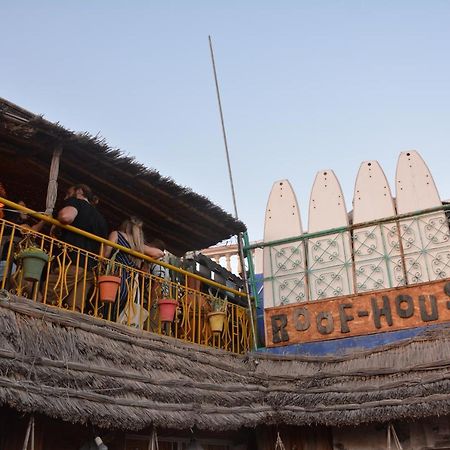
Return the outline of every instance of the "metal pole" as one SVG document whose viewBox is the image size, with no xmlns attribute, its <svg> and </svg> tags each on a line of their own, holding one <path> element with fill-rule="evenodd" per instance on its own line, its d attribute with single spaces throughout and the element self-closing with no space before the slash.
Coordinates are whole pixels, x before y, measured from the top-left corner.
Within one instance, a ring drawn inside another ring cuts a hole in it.
<svg viewBox="0 0 450 450">
<path fill-rule="evenodd" d="M 236 219 L 239 219 L 236 199 L 229 152 L 226 132 L 220 94 L 213 49 L 211 36 L 208 36 L 212 64 L 216 90 L 218 104 L 220 116 L 225 149 L 230 183 L 232 195 L 234 210 Z M 242 233 L 237 234 L 239 258 L 241 262 L 242 272 L 249 310 L 253 339 L 253 345 L 255 349 L 257 348 L 256 335 L 254 322 L 252 305 L 249 290 L 244 258 Z"/>
<path fill-rule="evenodd" d="M 226 156 L 229 176 L 235 215 L 235 218 L 238 219 L 238 215 L 236 199 L 230 159 L 225 126 L 220 94 L 218 80 L 216 70 L 215 61 L 212 43 L 211 36 L 208 36 L 213 70 L 215 82 L 217 98 L 218 102 L 219 109 L 223 136 Z"/>
</svg>

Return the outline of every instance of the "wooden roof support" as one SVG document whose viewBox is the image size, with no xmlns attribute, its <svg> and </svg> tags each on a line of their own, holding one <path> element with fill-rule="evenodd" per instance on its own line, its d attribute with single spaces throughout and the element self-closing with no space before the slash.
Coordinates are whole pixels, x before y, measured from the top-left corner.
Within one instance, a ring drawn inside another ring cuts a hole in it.
<svg viewBox="0 0 450 450">
<path fill-rule="evenodd" d="M 54 210 L 55 205 L 57 198 L 58 185 L 57 181 L 58 179 L 60 158 L 62 153 L 63 148 L 61 144 L 58 144 L 53 152 L 49 176 L 49 182 L 47 192 L 46 203 L 46 207 L 45 214 L 52 215 Z"/>
</svg>

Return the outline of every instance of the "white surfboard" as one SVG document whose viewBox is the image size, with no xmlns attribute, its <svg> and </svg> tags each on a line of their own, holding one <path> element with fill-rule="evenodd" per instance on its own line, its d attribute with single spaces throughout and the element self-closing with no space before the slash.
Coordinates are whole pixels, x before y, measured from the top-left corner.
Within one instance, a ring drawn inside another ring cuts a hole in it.
<svg viewBox="0 0 450 450">
<path fill-rule="evenodd" d="M 264 247 L 263 256 L 264 280 L 264 308 L 294 303 L 307 300 L 307 296 L 305 284 L 305 249 L 303 240 L 296 242 Z M 265 217 L 264 236 L 264 243 L 302 235 L 302 227 L 299 208 L 295 194 L 288 180 L 279 180 L 274 183 L 268 200 Z"/>
<path fill-rule="evenodd" d="M 398 225 L 397 221 L 392 221 L 360 228 L 355 228 L 353 232 L 353 249 L 356 279 L 356 292 L 363 292 L 395 287 L 405 285 L 405 280 L 399 238 Z M 353 224 L 355 225 L 395 216 L 396 212 L 394 203 L 389 185 L 383 170 L 377 161 L 365 161 L 360 166 L 356 180 L 353 202 Z"/>
<path fill-rule="evenodd" d="M 353 293 L 353 274 L 350 235 L 349 231 L 342 230 L 338 232 L 315 238 L 308 239 L 308 269 L 309 299 L 314 300 L 345 295 Z M 325 170 L 317 173 L 311 193 L 309 208 L 309 219 L 308 234 L 338 228 L 348 227 L 349 223 L 343 193 L 337 178 L 332 170 Z"/>
<path fill-rule="evenodd" d="M 448 222 L 444 212 L 440 211 L 429 214 L 417 216 L 410 219 L 404 219 L 400 221 L 400 230 L 408 284 L 432 281 L 450 276 L 450 236 Z M 396 174 L 396 198 L 398 214 L 417 212 L 426 209 L 443 206 L 433 178 L 426 164 L 417 151 L 412 150 L 400 153 Z"/>
</svg>

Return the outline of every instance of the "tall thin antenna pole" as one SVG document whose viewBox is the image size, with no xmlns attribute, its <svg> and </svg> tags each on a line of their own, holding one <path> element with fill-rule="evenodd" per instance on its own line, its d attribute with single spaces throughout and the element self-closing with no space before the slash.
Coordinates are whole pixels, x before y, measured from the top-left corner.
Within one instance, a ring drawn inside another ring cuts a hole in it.
<svg viewBox="0 0 450 450">
<path fill-rule="evenodd" d="M 235 192 L 230 159 L 227 138 L 222 107 L 216 68 L 211 36 L 208 36 L 212 63 L 219 109 L 226 156 L 230 183 L 235 214 L 235 218 L 239 219 Z M 242 232 L 237 235 L 239 257 L 242 269 L 244 284 L 247 297 L 251 327 L 252 331 L 254 348 L 257 349 L 256 334 L 253 314 L 253 310 L 249 291 L 247 275 L 245 265 L 245 261 L 243 249 L 243 245 Z"/>
<path fill-rule="evenodd" d="M 238 214 L 237 205 L 232 174 L 228 145 L 226 132 L 223 113 L 221 100 L 218 81 L 216 70 L 214 54 L 212 43 L 211 36 L 208 36 L 212 63 L 215 82 L 218 103 L 221 121 L 222 130 L 227 161 L 229 177 L 235 214 L 235 218 L 238 219 Z"/>
</svg>

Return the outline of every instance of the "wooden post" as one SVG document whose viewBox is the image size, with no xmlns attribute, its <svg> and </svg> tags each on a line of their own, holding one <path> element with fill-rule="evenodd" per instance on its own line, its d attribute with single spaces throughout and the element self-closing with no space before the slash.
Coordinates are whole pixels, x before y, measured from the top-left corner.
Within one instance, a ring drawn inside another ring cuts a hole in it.
<svg viewBox="0 0 450 450">
<path fill-rule="evenodd" d="M 30 439 L 30 433 L 31 435 L 31 450 L 34 450 L 34 417 L 35 416 L 31 415 L 29 420 L 27 429 L 22 450 L 27 450 L 29 441 Z"/>
<path fill-rule="evenodd" d="M 45 214 L 49 215 L 53 214 L 54 207 L 56 202 L 58 186 L 57 181 L 59 172 L 59 168 L 60 158 L 63 149 L 61 144 L 58 144 L 56 148 L 54 149 L 51 164 L 49 176 L 49 180 L 46 201 L 46 207 Z"/>
<path fill-rule="evenodd" d="M 31 435 L 31 450 L 35 450 L 35 420 L 33 415 L 32 417 Z"/>
</svg>

